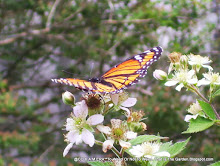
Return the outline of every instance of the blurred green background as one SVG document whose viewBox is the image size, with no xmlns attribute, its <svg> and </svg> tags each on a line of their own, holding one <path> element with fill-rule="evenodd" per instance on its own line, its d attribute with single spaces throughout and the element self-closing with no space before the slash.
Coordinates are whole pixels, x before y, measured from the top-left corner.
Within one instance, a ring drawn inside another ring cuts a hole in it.
<svg viewBox="0 0 220 166">
<path fill-rule="evenodd" d="M 93 149 L 85 145 L 75 146 L 66 158 L 62 157 L 63 150 L 66 146 L 63 135 L 65 133 L 63 126 L 72 109 L 62 103 L 61 94 L 66 90 L 72 92 L 79 102 L 83 93 L 72 87 L 58 85 L 51 82 L 50 78 L 71 77 L 86 79 L 99 76 L 117 63 L 133 55 L 159 45 L 163 47 L 164 51 L 161 59 L 149 68 L 148 75 L 137 85 L 133 86 L 127 90 L 132 97 L 137 97 L 138 102 L 133 109 L 145 111 L 147 120 L 143 121 L 147 124 L 148 130 L 141 134 L 151 134 L 169 137 L 174 142 L 181 141 L 191 136 L 191 140 L 187 147 L 178 157 L 211 157 L 216 161 L 220 160 L 220 133 L 216 126 L 203 132 L 192 134 L 180 134 L 187 129 L 187 124 L 183 120 L 188 106 L 195 101 L 196 96 L 184 89 L 179 93 L 172 87 L 166 87 L 160 82 L 153 78 L 152 73 L 156 68 L 168 71 L 169 63 L 167 56 L 170 52 L 177 51 L 184 54 L 191 53 L 209 56 L 213 61 L 212 65 L 215 71 L 219 71 L 220 53 L 220 8 L 218 0 L 175 0 L 171 1 L 165 0 L 134 0 L 130 1 L 110 0 L 12 0 L 0 0 L 0 7 L 0 165 L 85 165 L 85 163 L 77 163 L 73 162 L 73 157 L 116 157 L 110 152 L 104 154 L 99 146 L 95 145 Z M 211 162 L 171 162 L 167 165 L 207 165 Z M 218 97 L 215 102 L 219 105 L 220 101 Z M 203 89 L 203 93 L 207 93 L 207 89 Z M 105 123 L 109 123 L 108 118 Z"/>
</svg>

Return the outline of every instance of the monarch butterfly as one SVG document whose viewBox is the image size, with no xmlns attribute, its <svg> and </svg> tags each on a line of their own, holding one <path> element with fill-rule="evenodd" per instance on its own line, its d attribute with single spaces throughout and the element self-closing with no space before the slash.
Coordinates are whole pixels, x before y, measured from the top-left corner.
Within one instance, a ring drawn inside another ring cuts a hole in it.
<svg viewBox="0 0 220 166">
<path fill-rule="evenodd" d="M 158 46 L 139 54 L 138 54 L 115 66 L 109 70 L 99 78 L 92 78 L 88 80 L 83 80 L 72 78 L 71 78 L 50 79 L 54 82 L 76 87 L 78 89 L 95 93 L 111 93 L 109 94 L 119 93 L 124 89 L 138 82 L 138 78 L 146 76 L 147 70 L 152 63 L 158 60 L 163 50 L 160 46 Z"/>
</svg>

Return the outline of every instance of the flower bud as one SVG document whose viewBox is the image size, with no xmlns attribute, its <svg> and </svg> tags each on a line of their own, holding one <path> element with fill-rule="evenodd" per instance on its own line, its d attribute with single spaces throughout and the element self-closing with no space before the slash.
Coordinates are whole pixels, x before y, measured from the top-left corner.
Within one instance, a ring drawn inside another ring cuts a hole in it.
<svg viewBox="0 0 220 166">
<path fill-rule="evenodd" d="M 75 106 L 75 98 L 73 94 L 67 91 L 62 94 L 62 99 L 65 105 L 66 104 L 71 106 Z"/>
<path fill-rule="evenodd" d="M 183 69 L 187 69 L 188 61 L 188 57 L 186 55 L 182 55 L 180 58 L 180 62 Z"/>
<path fill-rule="evenodd" d="M 153 73 L 154 78 L 156 78 L 158 80 L 166 80 L 167 78 L 167 73 L 161 70 L 155 70 Z"/>
<path fill-rule="evenodd" d="M 129 126 L 131 130 L 138 133 L 139 132 L 141 132 L 147 130 L 147 125 L 145 123 L 141 122 L 132 122 L 128 124 L 130 125 Z"/>
</svg>

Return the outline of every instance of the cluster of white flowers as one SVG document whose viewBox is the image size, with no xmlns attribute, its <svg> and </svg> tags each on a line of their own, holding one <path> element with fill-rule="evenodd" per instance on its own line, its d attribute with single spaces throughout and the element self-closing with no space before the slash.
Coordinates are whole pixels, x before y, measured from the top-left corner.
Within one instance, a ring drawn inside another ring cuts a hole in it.
<svg viewBox="0 0 220 166">
<path fill-rule="evenodd" d="M 173 86 L 179 84 L 175 89 L 179 91 L 184 87 L 188 88 L 186 87 L 189 85 L 194 85 L 198 86 L 205 85 L 220 85 L 220 78 L 219 73 L 214 73 L 212 72 L 213 68 L 208 64 L 212 62 L 208 57 L 203 57 L 199 55 L 195 55 L 191 54 L 187 56 L 186 55 L 182 55 L 183 58 L 179 57 L 179 53 L 177 58 L 174 59 L 179 61 L 175 63 L 178 63 L 178 68 L 177 68 L 172 64 L 176 62 L 172 62 L 171 69 L 169 69 L 170 71 L 174 70 L 174 74 L 172 74 L 171 78 L 168 78 L 167 73 L 161 70 L 155 70 L 153 74 L 154 77 L 159 80 L 167 80 L 167 81 L 164 86 Z M 196 73 L 197 74 L 201 68 L 201 67 L 209 69 L 208 73 L 203 73 L 204 78 L 198 80 Z M 191 69 L 184 67 L 186 60 L 190 66 L 191 64 Z"/>
<path fill-rule="evenodd" d="M 68 144 L 63 153 L 63 156 L 66 156 L 69 151 L 75 143 L 77 145 L 83 142 L 91 147 L 95 144 L 95 138 L 93 134 L 94 130 L 93 127 L 96 126 L 98 130 L 108 136 L 106 140 L 103 144 L 103 151 L 107 153 L 107 150 L 112 148 L 115 141 L 119 142 L 120 146 L 125 149 L 129 148 L 131 145 L 127 140 L 135 138 L 138 135 L 135 132 L 127 130 L 122 124 L 123 122 L 119 119 L 111 119 L 112 128 L 102 125 L 104 120 L 104 116 L 100 114 L 95 114 L 87 118 L 89 109 L 86 103 L 87 98 L 78 103 L 74 103 L 75 99 L 73 95 L 69 92 L 65 92 L 62 96 L 64 103 L 73 106 L 73 112 L 70 118 L 67 118 L 65 128 L 68 133 L 65 136 L 65 140 Z M 111 100 L 114 106 L 116 111 L 121 109 L 125 111 L 125 115 L 130 118 L 130 111 L 128 108 L 135 105 L 138 99 L 134 98 L 129 98 L 126 93 L 120 93 L 122 94 L 117 94 L 105 96 L 106 100 Z"/>
<path fill-rule="evenodd" d="M 89 105 L 87 105 L 92 97 L 98 97 L 96 96 L 84 97 L 81 102 L 75 103 L 75 99 L 73 95 L 69 92 L 65 92 L 62 97 L 64 103 L 69 105 L 73 107 L 73 112 L 70 118 L 67 118 L 65 128 L 67 132 L 65 136 L 65 140 L 68 144 L 64 150 L 63 155 L 66 156 L 74 144 L 77 145 L 84 143 L 92 147 L 93 147 L 96 142 L 94 134 L 94 127 L 104 135 L 105 140 L 102 144 L 102 149 L 105 154 L 108 150 L 115 149 L 115 144 L 119 144 L 121 148 L 125 150 L 130 148 L 129 152 L 130 152 L 132 156 L 139 157 L 143 157 L 152 158 L 152 159 L 156 156 L 163 156 L 170 157 L 169 153 L 164 151 L 160 152 L 159 150 L 161 144 L 156 143 L 146 142 L 136 146 L 132 146 L 129 140 L 137 138 L 137 132 L 133 131 L 133 129 L 137 129 L 137 131 L 142 131 L 146 130 L 146 126 L 143 122 L 139 122 L 144 114 L 142 111 L 136 112 L 130 112 L 129 107 L 136 105 L 137 99 L 135 98 L 131 98 L 125 93 L 116 94 L 107 96 L 105 96 L 105 102 L 111 103 L 109 108 L 114 108 L 115 111 L 121 110 L 125 111 L 125 114 L 128 120 L 123 121 L 119 119 L 111 119 L 111 127 L 103 125 L 104 117 L 102 114 L 94 114 L 90 116 L 89 111 Z M 131 123 L 135 126 L 128 126 L 129 122 L 133 122 Z M 91 101 L 95 101 L 93 98 Z M 101 105 L 98 102 L 97 105 Z M 99 143 L 101 141 L 97 141 Z"/>
<path fill-rule="evenodd" d="M 172 53 L 168 56 L 171 62 L 170 66 L 168 70 L 168 74 L 165 72 L 161 70 L 156 70 L 154 71 L 153 76 L 158 80 L 165 80 L 165 86 L 173 86 L 177 85 L 175 89 L 180 92 L 183 87 L 184 87 L 196 93 L 201 97 L 201 93 L 199 91 L 199 87 L 203 85 L 209 85 L 210 87 L 210 93 L 212 93 L 215 88 L 220 85 L 220 78 L 219 73 L 215 73 L 211 71 L 214 69 L 210 66 L 211 60 L 207 57 L 203 57 L 199 55 L 195 55 L 191 54 L 187 55 L 182 55 L 179 53 L 173 52 L 175 53 Z M 190 119 L 196 119 L 199 115 L 204 117 L 205 116 L 197 100 L 196 103 L 192 104 L 188 110 L 188 112 L 192 114 L 185 116 L 185 121 L 189 122 Z M 203 78 L 199 79 L 198 75 L 202 75 L 199 73 L 201 68 L 205 68 L 208 69 L 208 73 L 203 73 Z M 205 99 L 205 102 L 209 101 Z M 173 71 L 173 73 L 170 72 Z"/>
</svg>

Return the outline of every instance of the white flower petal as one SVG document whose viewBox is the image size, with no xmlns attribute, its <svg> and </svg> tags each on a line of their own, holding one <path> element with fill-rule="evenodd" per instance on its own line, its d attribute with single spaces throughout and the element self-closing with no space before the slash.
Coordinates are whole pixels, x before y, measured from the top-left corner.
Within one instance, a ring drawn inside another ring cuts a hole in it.
<svg viewBox="0 0 220 166">
<path fill-rule="evenodd" d="M 151 155 L 144 155 L 145 158 L 148 158 L 153 160 L 155 157 Z"/>
<path fill-rule="evenodd" d="M 187 74 L 190 79 L 195 73 L 195 71 L 194 70 L 190 70 Z"/>
<path fill-rule="evenodd" d="M 212 83 L 204 78 L 200 80 L 199 80 L 197 84 L 197 86 L 206 85 L 210 85 L 208 84 Z"/>
<path fill-rule="evenodd" d="M 112 134 L 111 133 L 111 128 L 107 126 L 101 125 L 97 125 L 97 127 L 96 127 L 99 131 L 108 135 Z"/>
<path fill-rule="evenodd" d="M 92 125 L 96 125 L 102 123 L 104 120 L 104 116 L 100 114 L 96 114 L 91 116 L 87 119 L 87 124 Z"/>
<path fill-rule="evenodd" d="M 66 130 L 68 131 L 75 130 L 75 124 L 73 119 L 71 118 L 67 118 L 66 123 L 65 127 L 66 125 Z"/>
<path fill-rule="evenodd" d="M 189 122 L 190 119 L 196 119 L 198 115 L 198 114 L 194 115 L 186 115 L 184 119 L 184 121 Z"/>
<path fill-rule="evenodd" d="M 88 130 L 87 129 L 83 129 L 82 134 L 82 140 L 91 147 L 94 145 L 95 141 L 94 135 Z"/>
<path fill-rule="evenodd" d="M 122 120 L 118 119 L 111 119 L 111 122 L 112 128 L 120 128 L 122 123 Z"/>
<path fill-rule="evenodd" d="M 210 72 L 211 71 L 214 69 L 210 66 L 208 65 L 207 65 L 201 65 L 205 68 L 208 68 Z"/>
<path fill-rule="evenodd" d="M 127 149 L 131 146 L 131 143 L 121 140 L 119 140 L 119 143 L 122 148 Z"/>
<path fill-rule="evenodd" d="M 132 131 L 129 131 L 125 133 L 125 137 L 128 139 L 133 139 L 137 137 L 137 133 L 136 133 Z"/>
<path fill-rule="evenodd" d="M 130 110 L 128 108 L 120 106 L 121 109 L 127 112 L 125 112 L 126 117 L 130 117 Z"/>
<path fill-rule="evenodd" d="M 188 60 L 190 61 L 187 62 L 191 65 L 193 65 L 198 64 L 196 62 Z"/>
<path fill-rule="evenodd" d="M 161 156 L 162 157 L 163 156 L 170 157 L 170 153 L 169 153 L 165 151 L 161 151 L 163 152 L 154 153 L 155 156 Z"/>
<path fill-rule="evenodd" d="M 187 81 L 189 84 L 196 84 L 198 82 L 197 78 L 194 78 Z"/>
<path fill-rule="evenodd" d="M 116 105 L 118 105 L 119 94 L 111 94 L 110 96 L 112 100 L 112 102 Z"/>
<path fill-rule="evenodd" d="M 133 156 L 138 157 L 138 158 L 143 156 L 144 155 L 144 151 L 142 149 L 141 145 L 135 145 L 137 146 L 133 146 L 129 151 Z"/>
<path fill-rule="evenodd" d="M 135 98 L 128 98 L 128 99 L 124 101 L 121 105 L 122 106 L 127 107 L 131 107 L 135 105 L 137 101 L 137 99 Z"/>
<path fill-rule="evenodd" d="M 67 138 L 69 142 L 78 144 L 82 142 L 81 135 L 76 131 L 71 131 L 67 133 L 66 138 Z"/>
<path fill-rule="evenodd" d="M 74 143 L 69 143 L 64 150 L 63 155 L 64 158 L 68 153 L 71 148 L 72 148 L 73 144 Z"/>
<path fill-rule="evenodd" d="M 108 152 L 106 151 L 112 148 L 114 143 L 114 140 L 110 140 L 112 139 L 104 141 L 103 146 L 102 144 L 102 149 L 104 153 Z"/>
<path fill-rule="evenodd" d="M 175 80 L 171 80 L 169 81 L 168 81 L 163 85 L 168 86 L 173 86 L 177 84 L 179 82 Z"/>
<path fill-rule="evenodd" d="M 79 118 L 85 119 L 87 117 L 88 113 L 88 108 L 86 104 L 85 100 L 82 100 L 79 104 L 74 107 L 73 106 L 74 115 L 77 117 L 81 117 Z"/>
<path fill-rule="evenodd" d="M 175 88 L 177 91 L 181 91 L 182 87 L 184 87 L 184 85 L 182 83 L 180 84 Z"/>
</svg>

